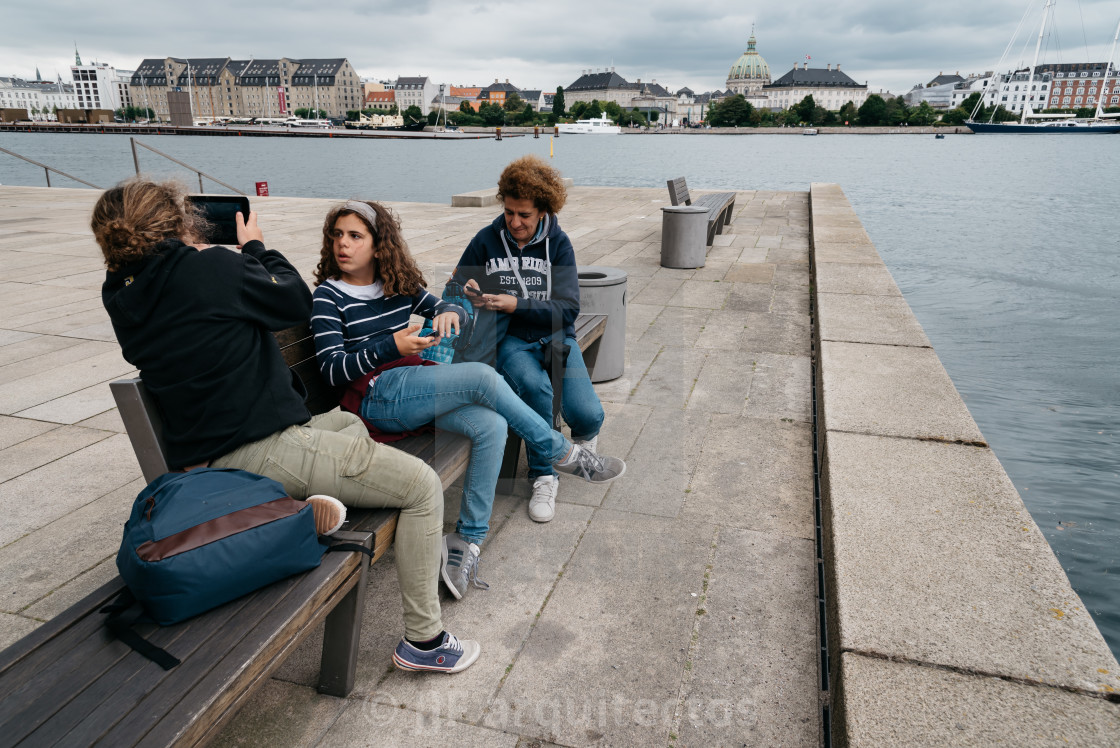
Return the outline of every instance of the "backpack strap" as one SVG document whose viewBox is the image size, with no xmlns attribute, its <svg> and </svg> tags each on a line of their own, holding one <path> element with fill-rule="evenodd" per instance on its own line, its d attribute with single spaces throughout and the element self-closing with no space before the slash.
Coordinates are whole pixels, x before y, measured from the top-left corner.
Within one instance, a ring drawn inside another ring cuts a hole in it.
<svg viewBox="0 0 1120 748">
<path fill-rule="evenodd" d="M 130 589 L 126 588 L 121 591 L 113 602 L 101 608 L 99 612 L 109 614 L 104 624 L 115 637 L 141 655 L 157 664 L 165 670 L 170 670 L 182 662 L 165 650 L 151 643 L 132 630 L 131 626 L 143 617 L 143 613 L 126 622 L 122 614 L 137 602 Z"/>
</svg>

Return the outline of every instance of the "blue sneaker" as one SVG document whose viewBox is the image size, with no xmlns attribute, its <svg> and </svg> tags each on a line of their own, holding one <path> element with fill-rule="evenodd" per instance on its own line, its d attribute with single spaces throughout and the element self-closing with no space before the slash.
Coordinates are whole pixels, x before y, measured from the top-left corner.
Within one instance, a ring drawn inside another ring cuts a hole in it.
<svg viewBox="0 0 1120 748">
<path fill-rule="evenodd" d="M 480 653 L 480 644 L 472 640 L 461 640 L 446 631 L 441 645 L 432 650 L 419 650 L 403 638 L 397 646 L 392 659 L 398 669 L 412 671 L 427 671 L 453 673 L 462 671 L 475 662 Z"/>
</svg>

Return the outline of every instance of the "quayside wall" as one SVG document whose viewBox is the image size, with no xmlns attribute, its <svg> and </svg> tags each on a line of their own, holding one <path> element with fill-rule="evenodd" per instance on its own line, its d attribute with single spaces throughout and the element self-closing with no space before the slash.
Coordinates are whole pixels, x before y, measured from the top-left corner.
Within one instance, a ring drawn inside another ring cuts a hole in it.
<svg viewBox="0 0 1120 748">
<path fill-rule="evenodd" d="M 834 745 L 1115 745 L 1120 735 L 1120 667 L 999 462 L 982 435 L 839 185 L 814 183 L 809 190 L 817 434 L 820 475 Z"/>
</svg>

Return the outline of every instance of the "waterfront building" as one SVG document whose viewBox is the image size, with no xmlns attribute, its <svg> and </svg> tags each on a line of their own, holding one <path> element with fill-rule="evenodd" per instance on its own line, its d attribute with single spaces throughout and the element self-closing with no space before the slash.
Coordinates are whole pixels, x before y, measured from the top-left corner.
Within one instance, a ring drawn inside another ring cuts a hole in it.
<svg viewBox="0 0 1120 748">
<path fill-rule="evenodd" d="M 1107 62 L 1097 63 L 1074 63 L 1039 65 L 1036 69 L 1036 75 L 1048 73 L 1051 77 L 1051 90 L 1045 108 L 1062 109 L 1094 108 L 1099 100 L 1103 108 L 1120 106 L 1120 72 L 1114 67 L 1106 73 Z"/>
<path fill-rule="evenodd" d="M 1010 112 L 1021 113 L 1027 103 L 1033 111 L 1038 112 L 1045 108 L 1050 96 L 1051 73 L 1037 73 L 1031 78 L 1029 67 L 1021 70 L 999 76 L 998 81 L 986 87 L 984 101 L 985 106 L 1000 105 Z"/>
<path fill-rule="evenodd" d="M 390 90 L 386 91 L 370 91 L 365 94 L 364 108 L 387 111 L 396 106 L 395 91 Z"/>
<path fill-rule="evenodd" d="M 529 89 L 519 91 L 519 95 L 522 100 L 530 105 L 535 112 L 540 112 L 542 103 L 543 93 L 541 90 Z"/>
<path fill-rule="evenodd" d="M 918 106 L 924 102 L 934 109 L 943 112 L 948 111 L 954 107 L 953 95 L 965 80 L 960 74 L 949 75 L 940 74 L 926 84 L 919 84 L 903 96 L 903 100 L 910 106 Z"/>
<path fill-rule="evenodd" d="M 577 101 L 591 102 L 597 99 L 600 103 L 613 102 L 626 109 L 634 95 L 636 87 L 617 74 L 612 66 L 609 70 L 593 71 L 589 69 L 581 72 L 581 76 L 564 89 L 565 106 L 569 109 Z"/>
<path fill-rule="evenodd" d="M 360 108 L 362 103 L 362 86 L 356 73 L 346 58 L 296 60 L 291 58 L 238 60 L 228 58 L 166 58 L 144 59 L 130 79 L 136 106 L 146 106 L 154 110 L 158 121 L 169 121 L 168 92 L 185 92 L 188 96 L 194 119 L 220 119 L 234 117 L 254 117 L 281 118 L 289 116 L 298 108 L 321 109 L 331 117 L 344 117 L 346 111 Z"/>
<path fill-rule="evenodd" d="M 402 113 L 410 106 L 417 106 L 425 116 L 432 110 L 431 103 L 438 93 L 438 87 L 426 76 L 418 76 L 416 77 L 398 77 L 394 86 L 397 106 Z"/>
<path fill-rule="evenodd" d="M 613 67 L 608 70 L 598 71 L 581 71 L 581 77 L 564 89 L 565 105 L 569 110 L 576 101 L 592 102 L 598 100 L 601 105 L 610 102 L 618 104 L 622 109 L 629 111 L 636 108 L 648 115 L 656 110 L 659 114 L 659 122 L 673 122 L 677 117 L 678 97 L 655 80 L 643 83 L 640 79 L 630 82 L 618 75 Z"/>
<path fill-rule="evenodd" d="M 73 85 L 59 80 L 55 82 L 39 81 L 29 81 L 14 77 L 0 77 L 0 109 L 19 109 L 26 110 L 30 119 L 38 121 L 48 121 L 57 119 L 56 114 L 57 110 L 77 108 L 77 98 Z"/>
<path fill-rule="evenodd" d="M 756 38 L 752 29 L 752 33 L 748 40 L 747 51 L 743 53 L 731 67 L 726 82 L 727 89 L 733 94 L 741 94 L 749 100 L 755 95 L 762 93 L 763 87 L 771 83 L 771 75 L 769 67 L 764 58 L 759 55 L 756 48 Z"/>
<path fill-rule="evenodd" d="M 839 63 L 834 68 L 829 63 L 825 69 L 807 67 L 809 63 L 795 63 L 793 69 L 769 85 L 763 86 L 762 91 L 768 98 L 767 107 L 774 110 L 785 110 L 800 103 L 807 96 L 812 96 L 816 105 L 832 111 L 837 111 L 850 101 L 857 107 L 861 106 L 867 99 L 869 92 L 866 84 L 860 85 L 845 73 L 841 72 Z"/>
<path fill-rule="evenodd" d="M 989 71 L 982 74 L 971 74 L 960 83 L 955 86 L 951 94 L 950 103 L 950 110 L 962 106 L 965 100 L 974 93 L 978 92 L 984 95 L 994 76 L 993 72 Z"/>
<path fill-rule="evenodd" d="M 70 68 L 77 101 L 77 109 L 102 109 L 114 111 L 123 107 L 133 106 L 130 90 L 131 71 L 118 71 L 108 64 L 95 62 L 83 64 L 77 50 L 75 50 L 75 64 Z"/>
<path fill-rule="evenodd" d="M 496 78 L 493 84 L 488 85 L 480 91 L 477 97 L 480 103 L 496 104 L 500 106 L 504 105 L 506 100 L 514 93 L 521 95 L 521 89 L 511 84 L 507 78 L 503 84 Z"/>
</svg>

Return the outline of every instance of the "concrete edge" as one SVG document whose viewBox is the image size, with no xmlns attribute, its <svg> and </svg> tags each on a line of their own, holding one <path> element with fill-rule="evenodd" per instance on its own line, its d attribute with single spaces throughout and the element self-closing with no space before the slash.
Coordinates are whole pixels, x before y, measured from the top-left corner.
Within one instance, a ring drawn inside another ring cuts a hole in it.
<svg viewBox="0 0 1120 748">
<path fill-rule="evenodd" d="M 1120 694 L 1105 687 L 1105 693 L 1075 687 L 1024 681 L 1012 673 L 956 671 L 942 663 L 912 661 L 902 652 L 863 652 L 845 647 L 836 599 L 843 594 L 836 573 L 835 540 L 829 474 L 828 424 L 826 415 L 825 384 L 827 375 L 821 354 L 823 343 L 819 316 L 821 291 L 818 276 L 817 245 L 836 246 L 835 237 L 828 234 L 831 229 L 841 229 L 843 234 L 850 235 L 863 228 L 839 184 L 813 182 L 810 186 L 809 215 L 811 293 L 814 313 L 812 325 L 816 438 L 819 471 L 821 539 L 826 600 L 825 623 L 830 679 L 828 700 L 833 744 L 839 746 L 865 744 L 859 735 L 868 733 L 869 721 L 882 720 L 879 733 L 916 734 L 907 730 L 918 727 L 919 713 L 907 710 L 863 709 L 857 714 L 849 714 L 852 704 L 845 694 L 845 658 L 871 656 L 885 661 L 902 662 L 921 668 L 930 667 L 967 676 L 958 683 L 969 683 L 969 678 L 996 679 L 1065 699 L 1072 698 L 1114 709 L 1120 725 Z M 1111 661 L 1113 674 L 1120 668 L 1094 624 L 1093 628 L 1099 643 L 1087 643 L 1103 661 Z M 860 246 L 861 262 L 889 275 L 874 246 Z M 1060 579 L 1054 580 L 1068 587 L 1070 596 L 1080 601 L 1060 566 L 1055 564 Z M 944 697 L 967 704 L 967 689 L 961 684 L 959 694 Z M 958 682 L 951 679 L 938 687 L 951 693 Z M 929 347 L 914 340 L 913 347 Z M 961 565 L 967 564 L 968 559 L 957 559 Z M 910 694 L 915 701 L 920 701 L 920 695 Z"/>
<path fill-rule="evenodd" d="M 498 205 L 499 201 L 497 195 L 497 186 L 491 188 L 453 195 L 451 199 L 451 207 L 487 207 Z M 570 178 L 562 178 L 565 187 L 571 189 L 574 185 L 574 179 Z"/>
</svg>

